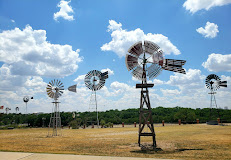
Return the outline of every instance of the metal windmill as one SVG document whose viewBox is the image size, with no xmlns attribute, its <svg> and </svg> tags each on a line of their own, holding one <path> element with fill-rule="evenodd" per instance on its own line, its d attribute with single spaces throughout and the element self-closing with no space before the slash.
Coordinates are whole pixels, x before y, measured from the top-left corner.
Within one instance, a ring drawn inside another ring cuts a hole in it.
<svg viewBox="0 0 231 160">
<path fill-rule="evenodd" d="M 210 105 L 210 119 L 211 117 L 211 109 L 216 107 L 217 109 L 217 105 L 215 97 L 216 92 L 215 91 L 219 89 L 221 87 L 227 87 L 227 81 L 221 81 L 219 77 L 220 76 L 218 76 L 214 74 L 211 74 L 207 76 L 205 82 L 207 88 L 210 89 L 210 92 L 207 94 L 211 94 Z"/>
<path fill-rule="evenodd" d="M 33 99 L 33 97 L 25 96 L 24 95 L 23 100 L 26 104 L 26 115 L 27 113 L 27 104 L 29 101 L 29 99 Z"/>
<path fill-rule="evenodd" d="M 63 93 L 64 87 L 63 83 L 59 80 L 54 80 L 56 79 L 50 81 L 46 88 L 47 93 L 50 98 L 54 99 L 54 101 L 52 102 L 54 105 L 54 109 L 50 119 L 49 128 L 53 128 L 52 136 L 56 136 L 61 135 L 61 132 L 59 134 L 58 131 L 59 130 L 61 131 L 61 119 L 59 109 L 59 104 L 58 99 Z M 73 85 L 68 88 L 69 91 L 76 92 L 76 85 Z M 48 132 L 48 137 L 49 135 L 49 130 Z"/>
<path fill-rule="evenodd" d="M 128 71 L 131 71 L 131 74 L 136 78 L 142 81 L 141 84 L 136 84 L 136 88 L 141 88 L 140 108 L 139 113 L 139 136 L 138 140 L 139 146 L 144 147 L 141 143 L 141 136 L 151 136 L 153 141 L 152 146 L 155 150 L 156 144 L 155 134 L 152 116 L 151 106 L 150 102 L 148 88 L 154 87 L 154 84 L 150 83 L 148 85 L 147 81 L 148 77 L 151 80 L 159 75 L 163 69 L 166 70 L 185 74 L 187 72 L 181 67 L 185 64 L 186 60 L 165 59 L 162 51 L 158 45 L 152 42 L 148 41 L 139 41 L 130 47 L 129 51 L 128 49 L 129 54 L 127 54 L 125 60 Z M 147 124 L 148 132 L 144 132 L 144 128 Z"/>
<path fill-rule="evenodd" d="M 103 73 L 97 70 L 91 70 L 93 71 L 89 71 L 86 75 L 84 80 L 85 82 L 86 87 L 90 89 L 91 91 L 92 89 L 92 92 L 90 100 L 90 105 L 88 106 L 92 105 L 95 106 L 97 117 L 97 125 L 99 128 L 99 122 L 98 115 L 97 104 L 96 91 L 101 89 L 104 86 L 105 82 L 105 81 L 108 77 L 108 71 L 107 71 Z"/>
<path fill-rule="evenodd" d="M 19 107 L 17 107 L 15 108 L 16 114 L 17 114 L 19 110 Z"/>
<path fill-rule="evenodd" d="M 6 107 L 5 110 L 6 110 L 6 114 L 8 114 L 8 112 L 12 109 L 8 107 Z"/>
</svg>

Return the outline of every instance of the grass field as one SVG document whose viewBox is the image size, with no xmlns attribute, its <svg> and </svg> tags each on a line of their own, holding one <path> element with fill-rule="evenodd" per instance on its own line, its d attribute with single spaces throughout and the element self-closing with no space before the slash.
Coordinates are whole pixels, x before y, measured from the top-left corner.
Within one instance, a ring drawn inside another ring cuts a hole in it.
<svg viewBox="0 0 231 160">
<path fill-rule="evenodd" d="M 159 158 L 186 159 L 231 159 L 231 126 L 214 126 L 203 124 L 194 124 L 192 125 L 165 125 L 163 128 L 160 124 L 155 126 L 156 137 L 157 143 L 157 147 L 162 149 L 162 151 L 141 151 L 137 144 L 138 134 L 138 128 L 134 128 L 133 126 L 125 126 L 125 128 L 119 127 L 115 128 L 85 129 L 80 129 L 76 130 L 72 129 L 62 129 L 62 136 L 54 137 L 47 137 L 48 128 L 28 129 L 0 130 L 0 151 L 7 151 L 33 152 L 42 153 L 65 153 L 87 155 L 116 156 L 136 157 Z M 151 142 L 151 139 L 147 138 L 143 138 L 140 142 Z"/>
</svg>

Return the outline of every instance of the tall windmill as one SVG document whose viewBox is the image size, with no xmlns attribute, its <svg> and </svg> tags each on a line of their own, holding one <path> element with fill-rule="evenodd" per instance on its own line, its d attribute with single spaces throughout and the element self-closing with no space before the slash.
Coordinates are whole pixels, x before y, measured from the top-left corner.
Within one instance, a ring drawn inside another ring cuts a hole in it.
<svg viewBox="0 0 231 160">
<path fill-rule="evenodd" d="M 26 107 L 26 115 L 27 113 L 27 104 L 31 98 L 32 100 L 33 98 L 34 97 L 24 96 L 23 99 L 24 103 L 25 101 Z"/>
<path fill-rule="evenodd" d="M 210 120 L 211 118 L 211 112 L 212 108 L 217 108 L 217 105 L 215 97 L 216 92 L 214 91 L 216 91 L 221 87 L 227 87 L 227 81 L 221 81 L 219 77 L 220 76 L 218 76 L 214 74 L 211 74 L 207 76 L 205 82 L 207 88 L 211 90 L 209 91 L 211 92 L 207 93 L 211 95 L 210 102 Z M 213 121 L 209 122 L 206 124 L 214 123 L 212 122 Z"/>
<path fill-rule="evenodd" d="M 153 143 L 152 141 L 152 146 L 155 150 L 156 146 L 156 141 L 154 128 L 152 116 L 151 106 L 149 96 L 148 88 L 151 88 L 155 85 L 151 83 L 147 83 L 148 77 L 150 80 L 156 77 L 160 74 L 163 69 L 166 70 L 180 73 L 184 74 L 187 72 L 181 67 L 185 64 L 186 60 L 165 59 L 162 51 L 158 45 L 152 42 L 148 41 L 139 41 L 130 47 L 128 51 L 129 52 L 126 56 L 125 62 L 127 67 L 128 71 L 130 71 L 133 76 L 138 79 L 141 80 L 141 84 L 136 84 L 136 88 L 141 88 L 140 108 L 139 113 L 139 135 L 138 142 L 139 146 L 144 147 L 141 143 L 141 137 L 148 136 L 152 137 Z M 144 128 L 147 124 L 148 132 L 144 132 Z"/>
<path fill-rule="evenodd" d="M 56 79 L 50 81 L 46 88 L 46 89 L 48 96 L 54 100 L 52 103 L 54 104 L 54 109 L 50 119 L 49 128 L 53 128 L 53 132 L 52 132 L 51 136 L 57 136 L 62 134 L 60 133 L 62 132 L 58 133 L 59 129 L 61 131 L 61 119 L 59 109 L 59 104 L 58 99 L 63 93 L 64 87 L 63 83 L 59 80 L 54 80 Z M 69 91 L 76 92 L 76 85 L 73 85 L 68 88 Z M 49 130 L 48 132 L 48 137 L 49 135 Z"/>
<path fill-rule="evenodd" d="M 90 71 L 86 74 L 85 79 L 85 83 L 86 87 L 90 89 L 91 90 L 92 90 L 90 101 L 90 105 L 91 105 L 95 106 L 97 117 L 96 115 L 97 119 L 97 126 L 99 127 L 98 111 L 97 108 L 97 100 L 96 91 L 100 90 L 104 85 L 106 80 L 108 77 L 108 71 L 107 71 L 103 73 L 99 72 L 101 71 L 95 70 L 91 70 L 93 71 Z"/>
</svg>

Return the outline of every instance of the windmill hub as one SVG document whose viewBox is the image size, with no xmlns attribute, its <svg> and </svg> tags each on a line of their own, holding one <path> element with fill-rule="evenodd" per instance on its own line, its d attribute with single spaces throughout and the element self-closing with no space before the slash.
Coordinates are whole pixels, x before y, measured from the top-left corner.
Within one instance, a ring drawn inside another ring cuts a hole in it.
<svg viewBox="0 0 231 160">
<path fill-rule="evenodd" d="M 94 85 L 98 85 L 99 81 L 99 77 L 95 76 L 94 75 L 91 79 L 91 80 L 93 84 Z"/>
</svg>

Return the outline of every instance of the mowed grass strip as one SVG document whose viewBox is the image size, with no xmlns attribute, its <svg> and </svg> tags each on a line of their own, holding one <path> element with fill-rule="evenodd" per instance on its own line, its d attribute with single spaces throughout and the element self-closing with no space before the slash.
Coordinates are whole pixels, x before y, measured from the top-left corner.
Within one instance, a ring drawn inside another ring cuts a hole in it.
<svg viewBox="0 0 231 160">
<path fill-rule="evenodd" d="M 195 124 L 191 125 L 166 125 L 163 127 L 160 125 L 155 125 L 156 138 L 157 142 L 157 147 L 163 150 L 157 152 L 151 151 L 141 151 L 137 144 L 138 134 L 138 126 L 136 129 L 131 125 L 124 128 L 120 127 L 114 128 L 74 129 L 62 129 L 62 136 L 54 137 L 47 137 L 48 130 L 47 128 L 27 129 L 0 130 L 0 151 L 7 151 L 33 152 L 42 153 L 63 153 L 87 155 L 115 156 L 138 157 L 161 158 L 184 159 L 231 159 L 231 126 L 214 126 L 203 124 Z M 151 137 L 142 137 L 142 143 L 147 143 L 151 142 Z"/>
</svg>

